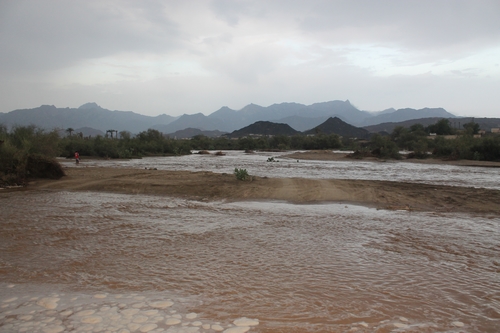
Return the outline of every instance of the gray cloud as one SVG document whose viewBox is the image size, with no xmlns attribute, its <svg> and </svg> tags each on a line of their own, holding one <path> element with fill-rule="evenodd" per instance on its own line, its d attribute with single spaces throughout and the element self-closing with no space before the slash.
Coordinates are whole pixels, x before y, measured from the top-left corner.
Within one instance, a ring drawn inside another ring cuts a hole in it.
<svg viewBox="0 0 500 333">
<path fill-rule="evenodd" d="M 164 9 L 158 2 L 151 1 L 141 8 L 122 6 L 122 2 L 110 2 L 103 5 L 98 1 L 20 1 L 16 6 L 9 4 L 2 17 L 0 41 L 3 60 L 1 70 L 9 72 L 47 70 L 71 65 L 82 59 L 96 58 L 123 52 L 166 52 L 181 45 L 180 34 L 175 23 L 162 13 Z"/>
<path fill-rule="evenodd" d="M 80 1 L 36 0 L 0 1 L 0 111 L 49 104 L 73 107 L 94 100 L 106 108 L 131 110 L 154 115 L 160 113 L 176 114 L 214 111 L 224 104 L 237 109 L 251 102 L 263 105 L 282 102 L 310 103 L 336 99 L 349 99 L 361 108 L 376 110 L 392 107 L 440 106 L 456 113 L 496 114 L 499 103 L 500 71 L 497 60 L 500 56 L 500 2 L 495 0 L 391 1 L 310 0 L 236 1 L 223 0 L 201 1 L 150 0 L 144 1 L 96 0 Z"/>
</svg>

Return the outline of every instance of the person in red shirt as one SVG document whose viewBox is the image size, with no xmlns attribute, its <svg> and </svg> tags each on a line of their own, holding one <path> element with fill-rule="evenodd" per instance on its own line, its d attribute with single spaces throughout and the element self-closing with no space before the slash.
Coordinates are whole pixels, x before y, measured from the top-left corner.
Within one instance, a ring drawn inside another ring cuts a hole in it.
<svg viewBox="0 0 500 333">
<path fill-rule="evenodd" d="M 74 153 L 76 164 L 78 164 L 80 160 L 78 151 L 75 151 L 75 155 Z"/>
</svg>

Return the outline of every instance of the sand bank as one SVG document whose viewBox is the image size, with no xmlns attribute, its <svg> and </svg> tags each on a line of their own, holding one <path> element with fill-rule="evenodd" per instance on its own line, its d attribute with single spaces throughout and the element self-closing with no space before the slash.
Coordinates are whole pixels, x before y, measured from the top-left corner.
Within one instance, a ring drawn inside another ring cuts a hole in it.
<svg viewBox="0 0 500 333">
<path fill-rule="evenodd" d="M 298 204 L 320 202 L 341 202 L 358 204 L 383 209 L 401 209 L 421 211 L 450 212 L 465 212 L 500 216 L 500 191 L 496 190 L 465 187 L 431 185 L 385 181 L 324 179 L 279 178 L 253 177 L 253 181 L 238 181 L 233 174 L 220 174 L 209 172 L 200 172 L 88 167 L 65 168 L 67 176 L 55 181 L 41 180 L 31 183 L 28 189 L 76 191 L 92 191 L 116 193 L 173 196 L 203 201 L 222 200 L 231 201 L 254 200 L 272 200 L 285 201 Z"/>
</svg>

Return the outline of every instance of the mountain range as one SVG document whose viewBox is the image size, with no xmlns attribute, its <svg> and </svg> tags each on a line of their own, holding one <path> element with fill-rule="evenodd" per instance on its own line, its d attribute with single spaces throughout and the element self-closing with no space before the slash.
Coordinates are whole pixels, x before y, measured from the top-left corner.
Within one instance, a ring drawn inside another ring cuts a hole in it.
<svg viewBox="0 0 500 333">
<path fill-rule="evenodd" d="M 87 103 L 77 108 L 57 108 L 52 105 L 43 105 L 37 108 L 16 110 L 6 113 L 0 113 L 0 123 L 8 126 L 21 125 L 19 126 L 33 125 L 50 130 L 57 128 L 62 129 L 70 128 L 79 129 L 86 127 L 105 132 L 111 129 L 121 131 L 128 131 L 132 133 L 138 133 L 153 127 L 155 124 L 168 124 L 177 118 L 165 114 L 154 117 L 146 116 L 129 111 L 112 111 L 102 108 L 95 103 Z"/>
<path fill-rule="evenodd" d="M 155 117 L 142 115 L 131 111 L 113 111 L 105 109 L 94 103 L 87 103 L 77 108 L 58 108 L 52 105 L 43 105 L 37 108 L 16 110 L 6 113 L 0 113 L 0 123 L 9 127 L 17 125 L 33 125 L 50 130 L 56 128 L 63 129 L 72 128 L 77 132 L 81 131 L 85 135 L 92 135 L 85 132 L 91 129 L 105 132 L 109 130 L 126 131 L 136 134 L 151 128 L 170 135 L 176 132 L 190 128 L 202 131 L 211 131 L 232 132 L 259 121 L 265 121 L 290 125 L 292 129 L 302 132 L 316 127 L 330 118 L 337 118 L 348 124 L 357 127 L 363 127 L 388 122 L 395 122 L 432 117 L 443 118 L 455 118 L 455 116 L 442 108 L 406 109 L 389 109 L 376 113 L 359 110 L 348 101 L 337 101 L 339 100 L 307 105 L 296 103 L 282 103 L 264 107 L 252 103 L 239 110 L 234 110 L 227 107 L 223 107 L 207 116 L 201 113 L 189 115 L 185 114 L 179 117 L 175 117 L 164 114 Z"/>
</svg>

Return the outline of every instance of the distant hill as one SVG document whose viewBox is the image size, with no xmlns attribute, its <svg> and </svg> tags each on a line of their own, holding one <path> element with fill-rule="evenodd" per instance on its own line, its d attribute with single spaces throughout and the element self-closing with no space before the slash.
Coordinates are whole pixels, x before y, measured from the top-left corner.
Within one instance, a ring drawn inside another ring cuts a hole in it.
<svg viewBox="0 0 500 333">
<path fill-rule="evenodd" d="M 16 110 L 6 113 L 0 113 L 0 123 L 10 127 L 17 125 L 22 126 L 35 125 L 42 128 L 50 130 L 57 128 L 61 129 L 72 128 L 81 128 L 86 127 L 91 128 L 105 132 L 110 129 L 121 131 L 128 131 L 132 133 L 138 133 L 146 130 L 159 123 L 167 124 L 176 119 L 176 117 L 165 115 L 160 115 L 156 117 L 151 117 L 142 115 L 129 111 L 112 111 L 102 108 L 94 103 L 87 103 L 77 108 L 58 108 L 52 105 L 43 105 L 37 108 Z"/>
<path fill-rule="evenodd" d="M 366 126 L 388 122 L 400 122 L 408 120 L 417 119 L 436 117 L 443 118 L 454 118 L 455 116 L 442 108 L 426 108 L 417 110 L 408 108 L 403 109 L 399 109 L 389 113 L 390 110 L 383 111 L 376 115 L 366 119 L 358 126 Z"/>
<path fill-rule="evenodd" d="M 308 135 L 323 134 L 336 134 L 343 137 L 358 138 L 369 138 L 370 134 L 367 130 L 350 125 L 343 121 L 337 117 L 331 117 L 322 123 L 307 131 L 301 132 L 293 129 L 287 124 L 270 122 L 268 121 L 259 121 L 226 135 L 231 138 L 237 138 L 246 136 L 257 135 L 269 136 L 284 135 L 290 136 L 300 134 Z"/>
<path fill-rule="evenodd" d="M 479 124 L 481 130 L 484 130 L 489 132 L 493 128 L 500 128 L 500 118 L 488 118 L 466 117 L 461 117 L 463 118 L 458 118 L 450 119 L 450 122 L 452 126 L 463 129 L 463 124 L 467 123 L 472 121 L 478 124 Z"/>
<path fill-rule="evenodd" d="M 221 130 L 221 119 L 211 119 L 207 117 L 201 113 L 190 115 L 185 114 L 173 121 L 167 124 L 158 124 L 151 127 L 163 133 L 171 133 L 188 128 L 196 128 L 202 130 Z"/>
<path fill-rule="evenodd" d="M 288 125 L 284 124 L 275 123 L 267 121 L 257 121 L 255 123 L 226 135 L 231 138 L 236 138 L 253 135 L 274 135 L 272 136 L 281 135 L 285 135 L 290 136 L 295 134 L 299 134 L 300 132 L 295 130 Z"/>
<path fill-rule="evenodd" d="M 336 134 L 343 137 L 358 138 L 366 139 L 369 138 L 370 134 L 366 129 L 359 128 L 351 125 L 343 121 L 337 117 L 330 117 L 323 123 L 303 133 L 307 135 L 320 133 L 327 134 Z"/>
<path fill-rule="evenodd" d="M 199 129 L 193 128 L 185 128 L 187 129 L 176 131 L 177 132 L 166 134 L 171 138 L 180 139 L 184 139 L 191 138 L 197 135 L 203 135 L 207 137 L 211 137 L 212 138 L 221 136 L 228 133 L 216 130 L 214 131 L 203 131 Z"/>
<path fill-rule="evenodd" d="M 386 109 L 381 111 L 372 112 L 370 113 L 374 116 L 377 116 L 383 114 L 392 113 L 396 111 L 396 109 L 392 108 L 388 108 L 390 109 Z"/>
<path fill-rule="evenodd" d="M 362 127 L 371 133 L 376 133 L 383 132 L 392 133 L 395 127 L 400 126 L 407 128 L 415 124 L 421 124 L 425 127 L 434 124 L 442 118 L 436 117 L 431 118 L 413 119 L 400 122 L 389 122 L 373 125 Z"/>
<path fill-rule="evenodd" d="M 340 101 L 333 101 L 320 103 L 316 103 L 309 106 L 311 110 L 310 114 L 319 117 L 324 116 L 333 117 L 335 116 L 352 125 L 357 126 L 362 123 L 367 119 L 373 117 L 372 113 L 365 111 L 361 111 L 352 105 L 348 99 L 344 102 Z"/>
<path fill-rule="evenodd" d="M 395 127 L 400 126 L 407 128 L 415 124 L 421 124 L 425 127 L 434 124 L 438 121 L 444 118 L 438 117 L 434 117 L 430 118 L 414 119 L 400 122 L 390 122 L 384 123 L 368 126 L 362 127 L 372 133 L 376 133 L 384 131 L 391 134 Z M 500 118 L 486 118 L 464 117 L 455 117 L 451 118 L 447 118 L 449 121 L 452 128 L 459 129 L 463 129 L 463 125 L 472 121 L 480 125 L 480 130 L 491 131 L 491 128 L 500 128 Z"/>
</svg>

